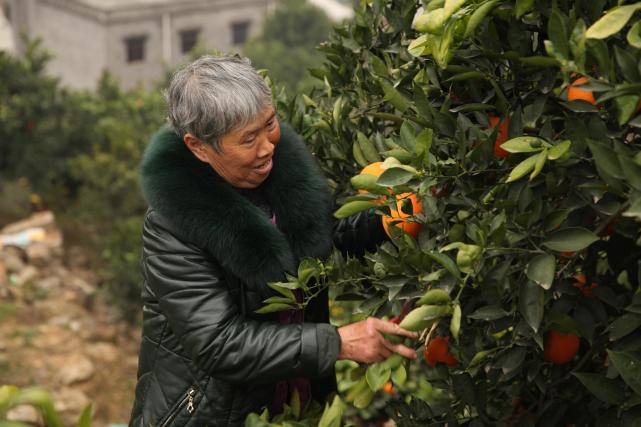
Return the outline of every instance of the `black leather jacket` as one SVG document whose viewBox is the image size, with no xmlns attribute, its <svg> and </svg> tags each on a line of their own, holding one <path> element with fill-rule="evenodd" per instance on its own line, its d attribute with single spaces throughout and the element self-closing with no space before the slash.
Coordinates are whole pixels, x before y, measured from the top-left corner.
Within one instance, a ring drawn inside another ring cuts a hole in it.
<svg viewBox="0 0 641 427">
<path fill-rule="evenodd" d="M 322 258 L 328 255 L 333 242 L 346 251 L 358 254 L 366 247 L 371 249 L 383 236 L 379 217 L 366 213 L 332 224 L 330 198 L 325 181 L 314 161 L 293 131 L 285 126 L 274 157 L 274 168 L 264 185 L 266 197 L 277 216 L 277 226 L 272 225 L 261 211 L 228 187 L 208 166 L 197 161 L 169 128 L 156 135 L 146 152 L 141 169 L 141 186 L 150 207 L 144 222 L 142 271 L 143 275 L 143 328 L 135 399 L 130 426 L 241 426 L 247 414 L 271 403 L 276 381 L 294 377 L 310 377 L 314 399 L 321 400 L 335 388 L 334 364 L 340 351 L 340 338 L 335 327 L 329 324 L 326 293 L 315 299 L 306 307 L 304 324 L 278 324 L 275 314 L 261 315 L 255 312 L 272 293 L 265 282 L 283 280 L 285 272 L 295 272 L 298 260 L 304 256 Z"/>
</svg>

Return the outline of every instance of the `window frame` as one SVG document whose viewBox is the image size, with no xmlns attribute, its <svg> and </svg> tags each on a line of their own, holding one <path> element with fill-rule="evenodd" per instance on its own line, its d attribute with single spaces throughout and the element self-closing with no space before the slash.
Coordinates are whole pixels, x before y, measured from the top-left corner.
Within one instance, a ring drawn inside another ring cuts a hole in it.
<svg viewBox="0 0 641 427">
<path fill-rule="evenodd" d="M 146 45 L 148 37 L 146 33 L 141 35 L 136 35 L 128 36 L 124 38 L 125 50 L 125 57 L 126 63 L 131 64 L 133 63 L 144 62 L 146 58 Z M 135 46 L 134 43 L 139 43 Z"/>
</svg>

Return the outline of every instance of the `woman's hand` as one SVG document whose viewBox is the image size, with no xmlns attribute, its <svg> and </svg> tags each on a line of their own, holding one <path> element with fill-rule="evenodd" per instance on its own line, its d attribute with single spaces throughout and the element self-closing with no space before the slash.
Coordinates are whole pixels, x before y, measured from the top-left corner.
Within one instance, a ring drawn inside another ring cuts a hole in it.
<svg viewBox="0 0 641 427">
<path fill-rule="evenodd" d="M 385 339 L 382 334 L 395 335 L 416 339 L 419 336 L 414 332 L 407 331 L 396 324 L 391 322 L 372 317 L 370 317 L 364 320 L 338 328 L 338 332 L 341 338 L 341 350 L 339 355 L 339 359 L 347 359 L 362 363 L 374 363 L 383 361 L 393 354 L 397 353 L 409 359 L 416 359 L 417 356 L 414 350 L 401 344 L 394 344 Z"/>
</svg>

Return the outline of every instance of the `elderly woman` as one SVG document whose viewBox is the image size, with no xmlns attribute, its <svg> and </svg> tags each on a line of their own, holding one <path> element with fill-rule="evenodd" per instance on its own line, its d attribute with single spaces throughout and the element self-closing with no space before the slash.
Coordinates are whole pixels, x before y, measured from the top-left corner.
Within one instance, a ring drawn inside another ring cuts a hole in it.
<svg viewBox="0 0 641 427">
<path fill-rule="evenodd" d="M 325 179 L 299 137 L 289 127 L 279 124 L 269 89 L 253 68 L 241 58 L 205 56 L 178 71 L 171 81 L 167 97 L 171 125 L 157 133 L 146 151 L 141 168 L 141 188 L 150 208 L 145 218 L 143 238 L 143 328 L 136 393 L 130 426 L 240 426 L 248 413 L 266 408 L 278 413 L 295 388 L 304 404 L 313 398 L 321 401 L 335 389 L 334 364 L 338 358 L 370 363 L 383 360 L 395 352 L 410 358 L 417 357 L 411 348 L 388 342 L 380 333 L 416 337 L 393 323 L 373 318 L 339 328 L 328 324 L 327 293 L 311 301 L 304 310 L 262 315 L 255 312 L 272 293 L 266 283 L 283 280 L 285 273 L 295 272 L 301 257 L 326 258 L 333 244 L 356 253 L 376 241 L 379 223 L 364 215 L 332 225 L 330 193 Z"/>
</svg>

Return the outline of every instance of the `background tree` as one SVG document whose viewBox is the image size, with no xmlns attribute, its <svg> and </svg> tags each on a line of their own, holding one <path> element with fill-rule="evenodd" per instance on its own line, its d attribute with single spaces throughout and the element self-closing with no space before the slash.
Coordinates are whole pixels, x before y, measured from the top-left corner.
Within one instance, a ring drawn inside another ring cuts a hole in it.
<svg viewBox="0 0 641 427">
<path fill-rule="evenodd" d="M 260 35 L 248 42 L 244 48 L 244 54 L 250 58 L 254 67 L 267 69 L 270 77 L 277 87 L 284 86 L 289 94 L 309 92 L 318 82 L 310 75 L 307 68 L 318 67 L 322 61 L 322 56 L 317 50 L 318 45 L 329 38 L 331 23 L 325 13 L 320 9 L 300 0 L 285 0 L 278 3 L 276 10 L 265 19 L 263 30 Z"/>
</svg>

